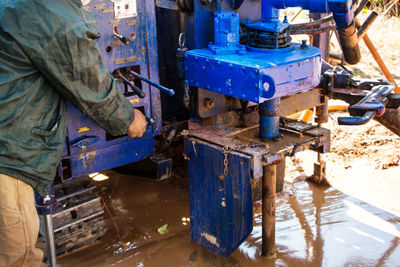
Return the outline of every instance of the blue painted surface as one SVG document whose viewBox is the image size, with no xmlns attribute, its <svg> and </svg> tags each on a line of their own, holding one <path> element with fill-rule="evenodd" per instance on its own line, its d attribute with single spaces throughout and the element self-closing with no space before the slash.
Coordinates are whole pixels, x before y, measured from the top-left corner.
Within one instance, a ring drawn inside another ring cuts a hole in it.
<svg viewBox="0 0 400 267">
<path fill-rule="evenodd" d="M 228 165 L 227 166 L 227 175 L 224 175 L 225 168 L 224 163 L 225 156 L 221 148 L 206 142 L 199 141 L 194 138 L 185 138 L 185 153 L 190 160 L 188 166 L 189 176 L 190 210 L 191 239 L 199 245 L 226 257 L 241 244 L 247 236 L 251 233 L 253 225 L 253 216 L 250 177 L 250 157 L 241 154 L 231 152 L 227 154 Z"/>
<path fill-rule="evenodd" d="M 52 214 L 56 211 L 56 200 L 54 191 L 54 187 L 55 186 L 51 185 L 47 196 L 42 196 L 36 192 L 35 193 L 35 203 L 36 209 L 39 215 Z"/>
<path fill-rule="evenodd" d="M 127 136 L 111 137 L 104 130 L 74 107 L 69 102 L 67 106 L 68 118 L 68 136 L 63 155 L 63 162 L 70 162 L 70 172 L 63 172 L 60 166 L 59 173 L 63 180 L 73 179 L 91 173 L 105 170 L 141 160 L 152 155 L 154 148 L 154 137 L 161 130 L 161 114 L 160 91 L 143 82 L 140 84 L 147 97 L 141 99 L 134 95 L 126 96 L 135 108 L 141 108 L 145 115 L 154 119 L 155 123 L 148 127 L 143 138 L 137 138 L 133 139 Z M 114 17 L 114 4 L 110 1 L 91 1 L 88 5 L 83 7 L 93 14 L 97 23 L 100 36 L 98 43 L 102 59 L 111 72 L 119 68 L 128 67 L 140 68 L 140 75 L 158 83 L 158 55 L 154 3 L 150 1 L 136 1 L 137 9 L 137 16 L 128 18 L 118 19 Z M 129 45 L 122 44 L 113 34 L 113 25 L 117 25 L 118 33 L 131 40 Z M 124 91 L 124 85 L 120 84 L 120 89 Z"/>
<path fill-rule="evenodd" d="M 268 139 L 275 138 L 279 136 L 279 119 L 280 121 L 279 112 L 280 99 L 276 98 L 275 99 L 264 101 L 266 102 L 261 103 L 259 107 L 260 123 L 259 125 L 260 129 L 260 136 Z"/>
<path fill-rule="evenodd" d="M 336 24 L 339 28 L 346 27 L 351 24 L 354 18 L 354 15 L 352 11 L 352 0 L 262 0 L 263 9 L 263 17 L 267 18 L 271 12 L 273 13 L 276 11 L 269 11 L 271 10 L 284 9 L 290 7 L 301 7 L 312 12 L 317 13 L 328 13 L 333 12 Z"/>
<path fill-rule="evenodd" d="M 103 171 L 123 165 L 141 160 L 154 154 L 154 138 L 150 135 L 149 137 L 132 139 L 130 141 L 124 142 L 118 145 L 115 145 L 102 148 L 88 146 L 87 149 L 82 149 L 81 153 L 72 155 L 66 158 L 71 160 L 72 177 L 81 177 L 90 173 Z"/>
<path fill-rule="evenodd" d="M 320 81 L 321 61 L 320 57 L 321 53 L 319 49 L 311 46 L 305 49 L 301 48 L 299 44 L 294 44 L 290 47 L 277 50 L 273 49 L 269 49 L 265 51 L 249 50 L 243 53 L 224 55 L 215 55 L 208 49 L 197 49 L 186 52 L 185 57 L 185 75 L 189 85 L 205 89 L 219 93 L 254 102 L 261 103 L 268 99 L 286 96 L 316 87 Z"/>
</svg>

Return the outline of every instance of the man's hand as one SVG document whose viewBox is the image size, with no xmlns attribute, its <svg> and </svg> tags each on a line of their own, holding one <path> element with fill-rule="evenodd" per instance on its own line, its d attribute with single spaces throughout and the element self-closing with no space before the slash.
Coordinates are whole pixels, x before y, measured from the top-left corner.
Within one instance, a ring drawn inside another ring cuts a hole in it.
<svg viewBox="0 0 400 267">
<path fill-rule="evenodd" d="M 142 137 L 144 133 L 146 130 L 147 122 L 145 117 L 141 111 L 135 108 L 134 110 L 135 114 L 135 116 L 134 120 L 130 125 L 128 129 L 128 135 L 133 138 L 138 137 Z"/>
</svg>

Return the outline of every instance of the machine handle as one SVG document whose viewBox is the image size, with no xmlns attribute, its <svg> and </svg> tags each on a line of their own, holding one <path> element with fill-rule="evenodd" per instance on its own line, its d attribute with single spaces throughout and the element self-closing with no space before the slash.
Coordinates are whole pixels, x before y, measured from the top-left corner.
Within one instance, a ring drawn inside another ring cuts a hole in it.
<svg viewBox="0 0 400 267">
<path fill-rule="evenodd" d="M 368 122 L 376 115 L 376 112 L 374 111 L 368 111 L 362 116 L 343 117 L 339 117 L 338 120 L 338 124 L 341 125 L 345 125 L 354 126 L 366 124 Z"/>
<path fill-rule="evenodd" d="M 167 88 L 150 80 L 131 70 L 129 70 L 130 74 L 131 74 L 136 77 L 145 82 L 167 93 L 171 96 L 173 96 L 175 93 L 176 92 L 172 89 Z"/>
<path fill-rule="evenodd" d="M 118 33 L 118 29 L 117 26 L 114 26 L 113 28 L 113 32 L 114 36 L 118 38 L 123 44 L 128 45 L 130 44 L 130 40 L 127 38 L 123 36 Z"/>
<path fill-rule="evenodd" d="M 367 95 L 356 104 L 349 107 L 349 111 L 352 116 L 350 117 L 339 117 L 338 120 L 339 125 L 362 125 L 366 123 L 370 120 L 375 116 L 382 116 L 385 112 L 385 106 L 387 102 L 387 96 L 391 93 L 393 89 L 393 85 L 380 85 L 374 87 L 368 95 Z"/>
<path fill-rule="evenodd" d="M 124 83 L 125 84 L 129 86 L 130 86 L 134 93 L 140 97 L 140 98 L 144 98 L 146 96 L 143 90 L 142 90 L 138 87 L 133 84 L 132 82 L 122 75 L 122 73 L 118 70 L 116 73 L 118 77 L 122 79 Z"/>
</svg>

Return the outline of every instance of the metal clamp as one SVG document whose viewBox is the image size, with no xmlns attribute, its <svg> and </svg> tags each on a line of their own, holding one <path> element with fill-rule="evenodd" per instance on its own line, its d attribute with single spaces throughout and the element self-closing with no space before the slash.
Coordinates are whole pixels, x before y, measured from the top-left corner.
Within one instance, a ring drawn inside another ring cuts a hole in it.
<svg viewBox="0 0 400 267">
<path fill-rule="evenodd" d="M 394 85 L 380 85 L 374 87 L 369 94 L 356 104 L 349 107 L 350 117 L 339 117 L 338 120 L 339 125 L 362 125 L 366 123 L 376 116 L 382 116 L 385 112 L 385 106 L 387 102 L 387 96 L 391 93 L 394 88 Z"/>
</svg>

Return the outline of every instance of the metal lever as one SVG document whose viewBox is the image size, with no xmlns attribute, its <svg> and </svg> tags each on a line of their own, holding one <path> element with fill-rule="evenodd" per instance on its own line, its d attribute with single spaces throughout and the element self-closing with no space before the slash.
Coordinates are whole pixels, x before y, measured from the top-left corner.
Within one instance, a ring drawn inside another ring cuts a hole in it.
<svg viewBox="0 0 400 267">
<path fill-rule="evenodd" d="M 129 45 L 130 44 L 130 40 L 127 38 L 123 36 L 118 33 L 118 29 L 117 26 L 114 26 L 113 29 L 113 33 L 115 37 L 117 37 L 120 41 L 126 45 Z"/>
<path fill-rule="evenodd" d="M 175 93 L 176 92 L 172 89 L 167 88 L 150 80 L 131 70 L 129 70 L 130 74 L 131 74 L 136 77 L 145 82 L 167 93 L 171 96 L 173 96 Z"/>
<path fill-rule="evenodd" d="M 140 89 L 140 88 L 136 86 L 130 81 L 125 77 L 122 74 L 119 70 L 117 72 L 116 70 L 116 75 L 123 80 L 124 84 L 129 85 L 135 94 L 139 96 L 140 98 L 144 98 L 145 96 L 145 95 L 144 91 Z"/>
<path fill-rule="evenodd" d="M 362 125 L 366 123 L 376 116 L 382 116 L 385 112 L 385 106 L 387 102 L 387 96 L 391 93 L 395 86 L 389 85 L 380 85 L 374 87 L 369 94 L 356 104 L 349 107 L 350 117 L 339 117 L 338 120 L 339 125 Z"/>
</svg>

